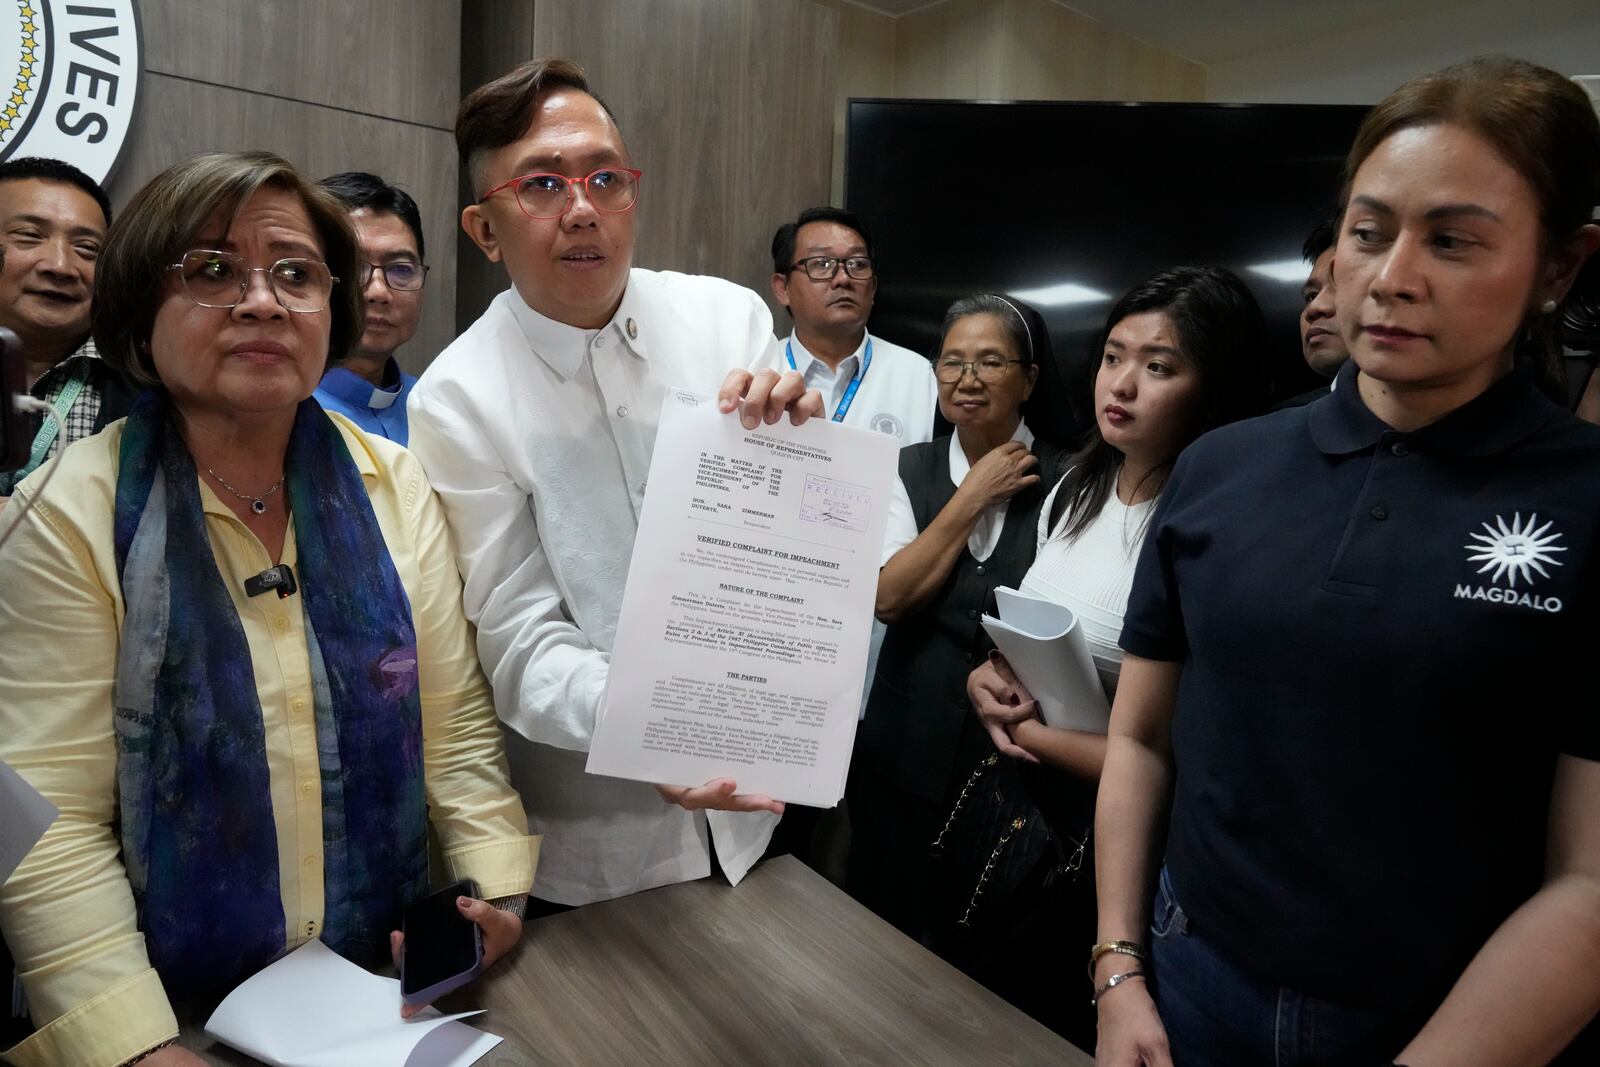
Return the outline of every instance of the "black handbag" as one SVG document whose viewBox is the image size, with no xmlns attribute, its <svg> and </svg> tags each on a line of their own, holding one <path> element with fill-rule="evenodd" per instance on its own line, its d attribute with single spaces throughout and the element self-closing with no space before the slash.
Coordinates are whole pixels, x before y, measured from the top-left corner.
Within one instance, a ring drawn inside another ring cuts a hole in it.
<svg viewBox="0 0 1600 1067">
<path fill-rule="evenodd" d="M 952 948 L 970 947 L 967 955 L 982 955 L 982 944 L 1027 936 L 1045 912 L 1062 907 L 1074 891 L 1082 891 L 1089 880 L 1088 864 L 1090 827 L 1086 822 L 1079 833 L 1064 833 L 1052 826 L 1038 800 L 1047 783 L 1040 775 L 1061 774 L 994 754 L 982 759 L 964 785 L 942 830 L 931 846 L 937 882 L 933 895 L 938 913 L 934 928 L 943 931 Z"/>
</svg>

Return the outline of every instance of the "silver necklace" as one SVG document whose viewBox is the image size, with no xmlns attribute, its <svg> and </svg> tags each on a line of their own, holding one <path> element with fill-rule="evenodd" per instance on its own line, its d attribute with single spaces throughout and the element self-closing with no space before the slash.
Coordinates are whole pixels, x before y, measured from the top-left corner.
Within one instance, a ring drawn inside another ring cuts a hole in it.
<svg viewBox="0 0 1600 1067">
<path fill-rule="evenodd" d="M 286 473 L 264 492 L 258 495 L 251 495 L 238 491 L 219 474 L 207 466 L 206 471 L 231 494 L 237 498 L 249 502 L 250 510 L 255 514 L 260 515 L 265 513 L 267 509 L 266 499 L 278 491 L 282 486 L 286 477 Z"/>
</svg>

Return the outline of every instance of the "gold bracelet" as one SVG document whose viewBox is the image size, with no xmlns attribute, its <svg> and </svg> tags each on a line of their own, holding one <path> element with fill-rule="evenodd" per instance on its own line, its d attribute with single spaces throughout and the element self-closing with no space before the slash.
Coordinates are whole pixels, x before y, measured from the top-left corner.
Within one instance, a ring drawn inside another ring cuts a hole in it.
<svg viewBox="0 0 1600 1067">
<path fill-rule="evenodd" d="M 1091 1000 L 1091 1006 L 1097 1006 L 1100 1000 L 1105 994 L 1119 985 L 1131 979 L 1145 977 L 1145 972 L 1139 968 L 1131 971 L 1114 974 L 1103 984 L 1096 987 Z"/>
<path fill-rule="evenodd" d="M 1088 966 L 1089 980 L 1093 985 L 1095 968 L 1102 957 L 1109 954 L 1117 954 L 1131 956 L 1141 964 L 1147 963 L 1147 958 L 1143 947 L 1135 942 L 1119 939 L 1113 939 L 1096 945 L 1092 948 Z"/>
</svg>

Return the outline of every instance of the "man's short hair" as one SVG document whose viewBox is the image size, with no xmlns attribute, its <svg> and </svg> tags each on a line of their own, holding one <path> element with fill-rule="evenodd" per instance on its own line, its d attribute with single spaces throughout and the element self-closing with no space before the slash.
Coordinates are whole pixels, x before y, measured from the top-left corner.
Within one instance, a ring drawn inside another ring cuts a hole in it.
<svg viewBox="0 0 1600 1067">
<path fill-rule="evenodd" d="M 419 209 L 414 199 L 402 189 L 369 172 L 347 171 L 324 178 L 317 184 L 337 196 L 351 211 L 363 209 L 392 214 L 398 217 L 408 226 L 414 237 L 419 258 L 425 258 L 425 245 Z"/>
<path fill-rule="evenodd" d="M 592 91 L 583 68 L 574 61 L 563 58 L 546 58 L 528 61 L 474 90 L 461 103 L 455 120 L 455 135 L 461 164 L 468 169 L 476 198 L 485 192 L 481 166 L 483 153 L 511 144 L 523 136 L 532 122 L 535 104 L 542 93 L 559 88 L 576 90 L 592 97 L 615 123 L 615 116 L 607 104 Z"/>
<path fill-rule="evenodd" d="M 1325 219 L 1317 224 L 1306 238 L 1302 248 L 1303 257 L 1306 262 L 1314 265 L 1319 257 L 1334 245 L 1336 239 L 1337 219 Z"/>
<path fill-rule="evenodd" d="M 92 197 L 102 210 L 106 226 L 111 226 L 112 212 L 110 199 L 100 184 L 76 167 L 64 161 L 47 157 L 29 156 L 8 160 L 0 164 L 0 183 L 13 180 L 36 179 L 73 185 Z"/>
<path fill-rule="evenodd" d="M 773 238 L 771 249 L 775 274 L 787 274 L 793 267 L 798 232 L 801 227 L 814 222 L 829 222 L 838 224 L 854 231 L 861 237 L 869 258 L 873 258 L 873 241 L 869 230 L 863 219 L 855 213 L 833 207 L 824 206 L 809 208 L 801 212 L 794 221 L 785 223 L 778 228 Z"/>
</svg>

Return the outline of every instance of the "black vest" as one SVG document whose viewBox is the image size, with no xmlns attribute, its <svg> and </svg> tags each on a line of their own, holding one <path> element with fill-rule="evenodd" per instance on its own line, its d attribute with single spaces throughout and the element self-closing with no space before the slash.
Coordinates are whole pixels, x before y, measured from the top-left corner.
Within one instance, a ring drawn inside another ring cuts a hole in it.
<svg viewBox="0 0 1600 1067">
<path fill-rule="evenodd" d="M 1041 482 L 1010 498 L 1002 533 L 994 551 L 981 564 L 964 548 L 937 596 L 913 617 L 888 625 L 864 720 L 859 731 L 855 758 L 868 760 L 875 771 L 898 788 L 938 805 L 946 803 L 953 777 L 963 776 L 994 747 L 970 707 L 965 681 L 989 643 L 979 621 L 996 586 L 1016 587 L 1035 558 L 1038 515 L 1043 501 L 1062 472 L 1063 451 L 1037 438 L 1033 446 Z M 949 464 L 950 436 L 901 449 L 898 472 L 909 496 L 919 531 L 926 529 L 955 493 Z"/>
</svg>

